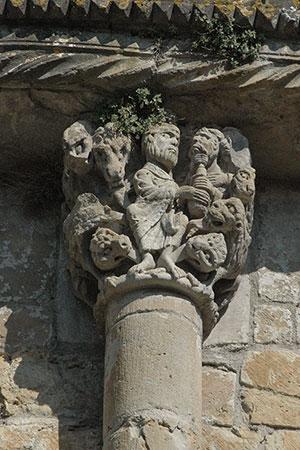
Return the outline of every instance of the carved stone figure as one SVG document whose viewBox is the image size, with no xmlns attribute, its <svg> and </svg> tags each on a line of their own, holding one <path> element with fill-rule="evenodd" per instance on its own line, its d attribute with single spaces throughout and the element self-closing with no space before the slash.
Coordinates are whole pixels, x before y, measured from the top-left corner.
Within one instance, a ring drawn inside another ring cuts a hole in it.
<svg viewBox="0 0 300 450">
<path fill-rule="evenodd" d="M 172 172 L 178 162 L 180 131 L 175 125 L 160 123 L 147 130 L 142 139 L 140 153 L 146 162 L 132 164 L 133 144 L 130 138 L 117 131 L 111 122 L 97 129 L 80 120 L 67 129 L 64 134 L 65 161 L 64 190 L 69 207 L 73 208 L 64 225 L 66 247 L 70 257 L 70 269 L 75 293 L 82 298 L 83 293 L 95 291 L 94 286 L 98 283 L 104 286 L 100 302 L 105 301 L 105 287 L 130 286 L 134 283 L 166 283 L 174 289 L 189 294 L 210 318 L 211 325 L 216 321 L 215 305 L 224 305 L 233 293 L 237 278 L 246 259 L 253 216 L 254 184 L 255 172 L 252 166 L 247 140 L 235 127 L 222 130 L 202 127 L 194 134 L 188 154 L 190 161 L 189 169 L 184 184 L 180 186 L 174 178 Z M 134 173 L 128 174 L 127 168 L 131 164 Z"/>
<path fill-rule="evenodd" d="M 142 256 L 142 261 L 133 270 L 141 272 L 155 267 L 154 255 L 161 252 L 166 248 L 179 246 L 188 220 L 182 212 L 175 212 L 175 202 L 180 194 L 180 189 L 173 179 L 171 171 L 175 166 L 178 159 L 179 137 L 179 129 L 173 125 L 163 124 L 150 129 L 143 137 L 142 148 L 147 161 L 143 168 L 137 171 L 134 178 L 134 185 L 137 196 L 136 202 L 127 207 L 127 217 Z"/>
<path fill-rule="evenodd" d="M 120 235 L 116 233 L 108 228 L 103 228 L 99 227 L 93 235 L 90 244 L 90 250 L 92 259 L 96 267 L 103 271 L 109 271 L 116 268 L 125 258 L 129 258 L 136 262 L 137 262 L 137 255 L 132 246 L 130 239 L 125 235 Z"/>
<path fill-rule="evenodd" d="M 128 203 L 127 191 L 129 187 L 128 183 L 125 179 L 125 170 L 132 147 L 132 142 L 131 138 L 117 131 L 113 123 L 107 123 L 104 127 L 100 127 L 96 129 L 87 121 L 78 121 L 65 130 L 63 138 L 63 145 L 65 156 L 64 163 L 63 186 L 66 202 L 70 209 L 74 206 L 77 196 L 86 192 L 91 192 L 97 196 L 103 203 L 115 203 L 119 209 L 125 209 Z M 112 197 L 108 194 L 113 193 Z"/>
</svg>

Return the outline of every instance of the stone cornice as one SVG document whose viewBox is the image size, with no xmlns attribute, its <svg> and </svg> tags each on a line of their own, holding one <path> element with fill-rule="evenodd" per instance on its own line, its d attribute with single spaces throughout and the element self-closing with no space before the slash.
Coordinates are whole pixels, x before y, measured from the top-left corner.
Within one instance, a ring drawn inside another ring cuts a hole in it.
<svg viewBox="0 0 300 450">
<path fill-rule="evenodd" d="M 155 40 L 144 39 L 129 34 L 111 33 L 98 33 L 90 31 L 60 31 L 48 29 L 42 33 L 32 28 L 3 28 L 0 40 L 0 47 L 4 53 L 1 58 L 0 75 L 2 87 L 27 86 L 34 82 L 35 86 L 55 85 L 55 89 L 70 89 L 78 84 L 78 79 L 85 77 L 85 86 L 101 88 L 102 92 L 108 92 L 120 85 L 121 77 L 124 88 L 131 88 L 134 77 L 134 86 L 147 79 L 149 83 L 158 83 L 162 88 L 181 95 L 190 94 L 212 88 L 218 83 L 219 89 L 256 87 L 267 82 L 269 86 L 291 88 L 300 88 L 299 78 L 300 46 L 289 41 L 267 41 L 260 51 L 260 58 L 253 63 L 227 70 L 224 61 L 211 59 L 206 55 L 197 54 L 189 52 L 189 41 L 168 40 L 157 50 Z M 97 66 L 97 76 L 88 76 L 89 72 L 94 73 Z"/>
<path fill-rule="evenodd" d="M 299 20 L 298 1 L 288 0 L 273 0 L 269 2 L 255 1 L 222 1 L 170 0 L 166 1 L 136 0 L 118 0 L 114 1 L 106 0 L 0 0 L 0 24 L 11 23 L 34 24 L 40 28 L 50 24 L 54 26 L 65 26 L 72 27 L 79 24 L 83 29 L 96 28 L 100 31 L 106 30 L 115 31 L 129 31 L 135 33 L 154 25 L 159 28 L 164 29 L 169 24 L 176 25 L 182 34 L 188 34 L 194 23 L 195 8 L 199 10 L 210 18 L 214 13 L 229 17 L 234 17 L 236 24 L 251 27 L 268 35 L 277 36 L 287 36 L 293 38 L 297 37 L 299 33 Z"/>
</svg>

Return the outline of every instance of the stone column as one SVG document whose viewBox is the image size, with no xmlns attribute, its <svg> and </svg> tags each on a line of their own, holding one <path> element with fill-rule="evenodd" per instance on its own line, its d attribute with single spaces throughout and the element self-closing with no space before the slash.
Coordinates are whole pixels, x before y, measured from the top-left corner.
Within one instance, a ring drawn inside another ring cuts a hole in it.
<svg viewBox="0 0 300 450">
<path fill-rule="evenodd" d="M 105 375 L 104 388 L 104 450 L 124 449 L 179 450 L 187 449 L 194 450 L 201 448 L 201 366 L 202 324 L 201 315 L 197 307 L 188 297 L 168 289 L 147 288 L 124 293 L 119 292 L 109 298 L 105 319 L 106 335 Z"/>
<path fill-rule="evenodd" d="M 185 185 L 178 186 L 172 172 L 178 160 L 180 130 L 174 125 L 166 123 L 156 124 L 144 133 L 140 150 L 146 159 L 142 167 L 132 160 L 136 168 L 128 179 L 126 168 L 130 163 L 133 146 L 131 140 L 116 129 L 114 123 L 108 123 L 93 132 L 89 123 L 80 120 L 64 132 L 65 161 L 64 190 L 69 208 L 73 208 L 63 225 L 67 251 L 70 257 L 69 266 L 75 294 L 90 305 L 94 304 L 97 282 L 99 294 L 93 311 L 99 326 L 106 329 L 106 348 L 104 394 L 104 450 L 195 450 L 201 448 L 201 344 L 217 321 L 219 310 L 226 307 L 237 287 L 237 277 L 246 258 L 252 221 L 255 171 L 251 167 L 247 141 L 238 130 L 231 128 L 223 130 L 203 128 L 195 132 L 189 153 L 190 163 Z M 88 191 L 74 198 L 74 189 L 77 185 L 79 193 L 85 185 Z M 99 183 L 101 174 L 108 184 L 106 192 Z"/>
</svg>

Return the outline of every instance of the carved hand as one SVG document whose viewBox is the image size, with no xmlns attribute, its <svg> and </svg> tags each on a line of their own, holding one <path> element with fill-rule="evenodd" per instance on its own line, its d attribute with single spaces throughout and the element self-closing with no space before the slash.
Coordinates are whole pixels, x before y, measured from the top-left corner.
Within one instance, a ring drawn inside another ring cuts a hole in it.
<svg viewBox="0 0 300 450">
<path fill-rule="evenodd" d="M 192 186 L 181 186 L 179 189 L 177 194 L 180 199 L 192 200 L 199 201 L 200 203 L 208 206 L 210 199 L 210 198 L 209 194 L 205 191 L 200 190 L 195 188 Z"/>
</svg>

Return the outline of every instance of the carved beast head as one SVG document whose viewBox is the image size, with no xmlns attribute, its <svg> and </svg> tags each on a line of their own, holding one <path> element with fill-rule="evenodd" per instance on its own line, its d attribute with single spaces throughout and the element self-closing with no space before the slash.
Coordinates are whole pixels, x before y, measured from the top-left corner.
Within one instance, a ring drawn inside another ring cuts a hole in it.
<svg viewBox="0 0 300 450">
<path fill-rule="evenodd" d="M 222 199 L 214 201 L 209 208 L 205 221 L 211 231 L 220 232 L 224 232 L 232 230 L 238 230 L 242 228 L 246 223 L 246 219 L 244 206 L 240 199 L 232 197 L 228 199 Z"/>
<path fill-rule="evenodd" d="M 250 203 L 254 199 L 255 191 L 255 169 L 251 167 L 246 167 L 248 168 L 243 168 L 238 170 L 234 175 L 231 182 L 229 190 L 231 196 L 239 198 L 245 205 Z"/>
<path fill-rule="evenodd" d="M 104 271 L 108 271 L 113 269 L 117 267 L 129 254 L 132 248 L 130 240 L 126 235 L 120 235 L 109 229 L 100 227 L 94 234 L 91 240 L 90 245 L 90 249 L 92 258 L 94 263 L 100 270 Z"/>
<path fill-rule="evenodd" d="M 117 131 L 113 123 L 108 123 L 103 127 L 99 127 L 96 131 L 93 137 L 93 148 L 92 153 L 95 164 L 101 171 L 107 182 L 113 187 L 122 184 L 125 174 L 125 168 L 128 161 L 132 145 L 131 137 L 123 135 L 120 131 Z"/>
</svg>

